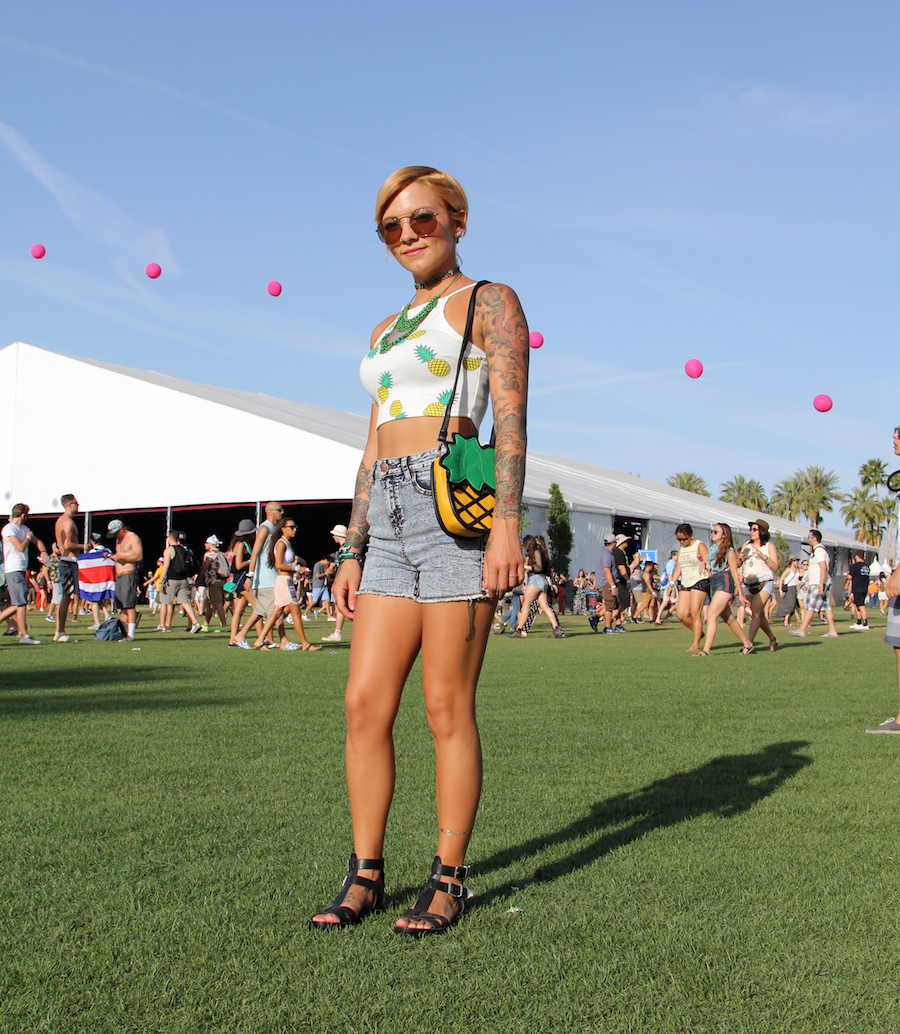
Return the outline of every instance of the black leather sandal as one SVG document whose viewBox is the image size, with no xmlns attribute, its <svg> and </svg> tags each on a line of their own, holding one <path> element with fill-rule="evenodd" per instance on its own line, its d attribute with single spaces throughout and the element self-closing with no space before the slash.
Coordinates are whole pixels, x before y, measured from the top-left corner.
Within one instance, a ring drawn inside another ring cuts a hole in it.
<svg viewBox="0 0 900 1034">
<path fill-rule="evenodd" d="M 473 892 L 459 883 L 448 883 L 438 878 L 445 875 L 462 881 L 467 877 L 470 867 L 465 865 L 455 866 L 445 866 L 439 856 L 435 856 L 431 871 L 431 876 L 413 906 L 402 913 L 400 919 L 425 920 L 432 924 L 430 927 L 395 927 L 395 933 L 417 937 L 442 933 L 455 924 L 465 911 L 469 901 L 473 896 Z M 448 917 L 428 911 L 435 893 L 441 891 L 459 900 L 460 906 L 455 915 Z"/>
<path fill-rule="evenodd" d="M 331 930 L 345 928 L 358 923 L 370 913 L 385 912 L 386 906 L 384 883 L 384 859 L 360 859 L 352 852 L 348 861 L 348 873 L 342 884 L 340 893 L 330 905 L 318 911 L 315 915 L 333 915 L 337 917 L 338 922 L 331 922 L 310 918 L 309 923 L 310 928 Z M 374 892 L 374 905 L 357 910 L 342 904 L 350 888 L 355 885 L 361 886 Z M 380 877 L 376 880 L 357 875 L 358 869 L 372 869 L 380 872 Z"/>
</svg>

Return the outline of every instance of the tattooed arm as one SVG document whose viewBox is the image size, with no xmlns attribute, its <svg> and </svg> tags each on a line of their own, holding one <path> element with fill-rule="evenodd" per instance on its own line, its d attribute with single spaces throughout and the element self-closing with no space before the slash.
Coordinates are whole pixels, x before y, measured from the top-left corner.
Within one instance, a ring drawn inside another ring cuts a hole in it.
<svg viewBox="0 0 900 1034">
<path fill-rule="evenodd" d="M 367 517 L 370 494 L 370 470 L 376 455 L 376 427 L 377 407 L 373 404 L 367 441 L 357 476 L 353 502 L 345 546 L 358 554 L 364 549 L 367 540 L 369 527 Z M 356 595 L 361 579 L 361 565 L 352 559 L 346 559 L 340 566 L 332 587 L 333 596 L 340 612 L 352 621 L 356 603 Z"/>
<path fill-rule="evenodd" d="M 490 284 L 480 290 L 476 306 L 476 327 L 480 332 L 487 361 L 496 440 L 495 446 L 496 501 L 492 526 L 486 549 L 483 576 L 486 587 L 493 598 L 503 594 L 524 579 L 524 567 L 519 538 L 519 520 L 525 472 L 527 387 L 529 354 L 528 327 L 517 296 L 510 288 L 500 284 Z"/>
</svg>

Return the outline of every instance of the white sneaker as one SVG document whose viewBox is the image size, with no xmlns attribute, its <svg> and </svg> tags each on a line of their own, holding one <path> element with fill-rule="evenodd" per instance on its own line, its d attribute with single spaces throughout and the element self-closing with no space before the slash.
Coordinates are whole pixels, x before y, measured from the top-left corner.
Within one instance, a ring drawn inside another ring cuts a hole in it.
<svg viewBox="0 0 900 1034">
<path fill-rule="evenodd" d="M 332 616 L 331 616 L 327 618 L 327 621 L 332 622 L 336 622 L 336 618 Z"/>
<path fill-rule="evenodd" d="M 294 624 L 294 620 L 293 615 L 288 614 L 284 619 L 285 623 L 293 625 Z"/>
<path fill-rule="evenodd" d="M 342 634 L 339 632 L 335 632 L 327 636 L 321 638 L 323 642 L 342 642 Z"/>
<path fill-rule="evenodd" d="M 309 615 L 304 614 L 302 616 L 301 614 L 302 620 L 302 621 L 307 622 L 310 620 L 308 616 Z"/>
<path fill-rule="evenodd" d="M 204 627 L 198 623 L 194 623 L 191 628 L 188 629 L 189 634 L 195 634 L 201 632 Z"/>
<path fill-rule="evenodd" d="M 65 633 L 56 633 L 53 638 L 53 642 L 58 642 L 69 643 L 78 642 L 73 637 Z"/>
<path fill-rule="evenodd" d="M 28 634 L 19 637 L 19 645 L 40 645 L 40 641 L 34 639 Z"/>
<path fill-rule="evenodd" d="M 51 623 L 55 623 L 55 618 L 51 616 L 46 616 L 44 620 Z"/>
<path fill-rule="evenodd" d="M 851 630 L 860 630 L 866 627 L 859 623 L 855 623 L 848 626 Z"/>
</svg>

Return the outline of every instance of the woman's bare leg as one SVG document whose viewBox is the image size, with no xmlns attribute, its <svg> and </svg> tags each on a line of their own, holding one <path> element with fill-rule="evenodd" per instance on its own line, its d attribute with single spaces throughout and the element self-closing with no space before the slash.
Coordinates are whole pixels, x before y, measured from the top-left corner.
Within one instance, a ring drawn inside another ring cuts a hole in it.
<svg viewBox="0 0 900 1034">
<path fill-rule="evenodd" d="M 551 625 L 555 630 L 558 626 L 559 622 L 550 605 L 546 593 L 542 592 L 539 595 L 540 610 L 547 616 L 550 621 Z"/>
<path fill-rule="evenodd" d="M 407 598 L 364 595 L 357 598 L 345 701 L 347 728 L 345 757 L 347 783 L 353 830 L 354 851 L 359 858 L 382 858 L 386 823 L 394 791 L 395 767 L 392 729 L 406 679 L 421 646 L 423 605 Z M 358 911 L 372 906 L 372 890 L 357 885 L 351 887 L 343 904 Z M 374 880 L 380 878 L 381 872 L 361 868 L 358 875 Z M 313 919 L 336 923 L 336 916 L 320 914 Z"/>
<path fill-rule="evenodd" d="M 524 628 L 532 603 L 537 599 L 540 594 L 540 590 L 533 586 L 526 585 L 524 589 L 520 610 L 515 630 L 520 631 Z M 429 606 L 440 606 L 436 604 Z"/>
<path fill-rule="evenodd" d="M 752 618 L 747 636 L 750 641 L 754 640 L 757 630 L 761 629 L 772 642 L 775 638 L 765 614 L 765 607 L 770 595 L 764 591 L 750 596 Z"/>
<path fill-rule="evenodd" d="M 477 812 L 482 784 L 482 756 L 475 712 L 476 689 L 495 605 L 485 602 L 460 602 L 423 605 L 423 628 L 422 649 L 423 683 L 427 714 L 435 745 L 438 836 L 436 852 L 446 866 L 463 865 Z M 451 917 L 459 911 L 458 901 L 439 891 L 429 905 L 429 911 Z M 425 929 L 433 925 L 427 921 L 400 919 L 397 925 Z"/>
</svg>

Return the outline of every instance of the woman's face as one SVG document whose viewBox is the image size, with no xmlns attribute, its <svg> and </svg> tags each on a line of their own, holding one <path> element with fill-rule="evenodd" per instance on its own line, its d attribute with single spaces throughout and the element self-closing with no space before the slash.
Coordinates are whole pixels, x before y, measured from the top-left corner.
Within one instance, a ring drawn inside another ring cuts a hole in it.
<svg viewBox="0 0 900 1034">
<path fill-rule="evenodd" d="M 750 539 L 755 543 L 759 543 L 760 535 L 759 529 L 758 525 L 754 524 L 750 526 Z"/>
<path fill-rule="evenodd" d="M 452 215 L 446 211 L 447 206 L 428 188 L 419 182 L 415 182 L 404 189 L 392 200 L 382 216 L 382 223 L 392 218 L 401 219 L 402 231 L 400 240 L 389 249 L 400 264 L 414 275 L 417 280 L 426 279 L 437 271 L 456 267 L 456 249 L 457 233 L 465 226 L 465 215 L 461 213 Z M 407 217 L 422 209 L 430 210 L 437 216 L 437 227 L 433 233 L 420 237 L 411 226 Z"/>
</svg>

